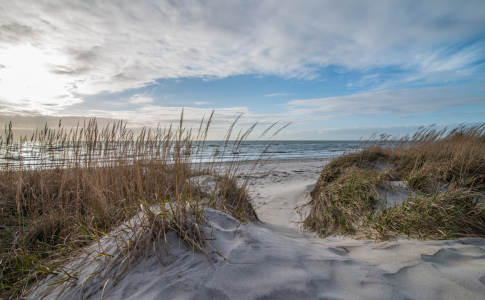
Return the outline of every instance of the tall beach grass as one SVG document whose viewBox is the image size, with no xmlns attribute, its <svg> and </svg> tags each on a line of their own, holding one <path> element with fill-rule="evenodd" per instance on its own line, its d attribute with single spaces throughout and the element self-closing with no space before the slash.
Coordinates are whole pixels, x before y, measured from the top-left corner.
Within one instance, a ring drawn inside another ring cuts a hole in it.
<svg viewBox="0 0 485 300">
<path fill-rule="evenodd" d="M 210 163 L 201 163 L 200 157 L 212 120 L 212 115 L 195 130 L 188 129 L 183 125 L 183 111 L 180 124 L 166 128 L 144 129 L 137 135 L 121 121 L 100 128 L 95 119 L 74 128 L 64 128 L 60 121 L 58 128 L 40 128 L 31 136 L 26 136 L 15 142 L 11 123 L 5 126 L 5 135 L 0 137 L 0 148 L 4 161 L 0 169 L 0 299 L 24 297 L 38 281 L 50 276 L 57 278 L 53 283 L 60 285 L 77 280 L 76 270 L 68 270 L 63 267 L 81 253 L 86 246 L 98 243 L 115 229 L 120 227 L 129 228 L 130 234 L 119 235 L 124 248 L 114 260 L 118 260 L 118 278 L 130 267 L 130 262 L 140 256 L 148 246 L 155 247 L 168 231 L 174 231 L 196 251 L 205 251 L 205 241 L 198 225 L 204 222 L 203 211 L 205 207 L 212 207 L 226 212 L 243 221 L 257 218 L 247 192 L 247 181 L 236 183 L 240 161 L 231 159 L 223 168 L 216 167 L 216 158 Z M 237 120 L 230 127 L 221 146 L 222 153 L 230 146 L 229 153 L 237 152 L 238 148 L 252 133 L 255 125 L 237 135 L 232 134 Z M 202 175 L 212 175 L 216 182 L 213 189 L 205 189 L 196 178 Z M 270 126 L 263 135 L 272 130 L 275 126 Z M 96 253 L 102 256 L 112 256 L 105 253 Z M 130 222 L 136 215 L 138 222 Z M 31 157 L 27 161 L 21 157 Z"/>
<path fill-rule="evenodd" d="M 445 239 L 469 236 L 485 237 L 485 123 L 469 126 L 461 126 L 451 129 L 436 130 L 432 128 L 422 128 L 413 135 L 398 139 L 383 134 L 379 139 L 372 139 L 366 142 L 362 149 L 341 156 L 324 168 L 316 185 L 311 194 L 311 212 L 303 224 L 308 228 L 324 235 L 342 234 L 384 240 L 401 236 L 421 238 Z M 392 188 L 390 183 L 398 181 L 408 188 L 409 196 L 401 203 L 390 207 L 385 205 L 387 200 L 380 191 Z"/>
</svg>

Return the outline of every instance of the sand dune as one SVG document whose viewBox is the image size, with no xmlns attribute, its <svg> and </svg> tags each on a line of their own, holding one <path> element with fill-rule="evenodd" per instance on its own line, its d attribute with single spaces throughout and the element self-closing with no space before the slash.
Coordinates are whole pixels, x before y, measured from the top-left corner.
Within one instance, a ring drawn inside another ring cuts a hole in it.
<svg viewBox="0 0 485 300">
<path fill-rule="evenodd" d="M 201 253 L 194 253 L 173 234 L 168 234 L 168 246 L 161 242 L 161 262 L 153 250 L 136 261 L 132 270 L 114 287 L 109 284 L 100 289 L 96 284 L 103 276 L 108 277 L 113 273 L 101 274 L 100 279 L 91 281 L 81 286 L 82 276 L 78 279 L 78 285 L 68 290 L 59 298 L 120 299 L 485 299 L 485 239 L 473 238 L 445 241 L 434 241 L 402 240 L 387 242 L 362 241 L 339 237 L 321 238 L 300 228 L 299 223 L 304 216 L 309 194 L 326 160 L 291 160 L 270 162 L 257 172 L 251 180 L 256 208 L 261 223 L 242 224 L 229 215 L 210 209 L 204 210 L 209 223 L 202 228 L 214 249 L 208 247 L 208 257 Z M 85 264 L 79 273 L 85 276 L 93 270 L 93 265 Z M 45 285 L 32 294 L 32 300 L 40 296 Z M 108 237 L 103 246 L 110 246 L 110 241 Z M 273 169 L 271 174 L 262 176 Z"/>
</svg>

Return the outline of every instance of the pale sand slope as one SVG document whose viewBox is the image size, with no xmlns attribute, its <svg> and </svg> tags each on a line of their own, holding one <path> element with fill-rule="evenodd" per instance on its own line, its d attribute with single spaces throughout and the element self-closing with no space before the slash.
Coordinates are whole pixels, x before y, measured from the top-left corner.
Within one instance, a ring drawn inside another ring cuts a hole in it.
<svg viewBox="0 0 485 300">
<path fill-rule="evenodd" d="M 161 268 L 157 257 L 152 253 L 136 262 L 135 267 L 113 288 L 105 287 L 103 299 L 485 299 L 485 239 L 470 238 L 451 241 L 429 241 L 405 240 L 379 243 L 339 238 L 321 238 L 298 228 L 299 215 L 296 208 L 309 200 L 308 195 L 326 161 L 318 160 L 274 161 L 265 166 L 266 170 L 276 167 L 274 174 L 260 178 L 266 171 L 260 170 L 252 182 L 258 181 L 254 194 L 258 214 L 263 223 L 243 225 L 227 214 L 208 209 L 205 213 L 210 222 L 204 229 L 209 237 L 212 231 L 212 240 L 208 241 L 220 252 L 210 251 L 210 260 L 200 253 L 194 253 L 173 234 L 169 234 L 170 254 L 162 253 L 165 266 Z M 96 280 L 84 285 L 79 292 L 61 298 L 83 298 L 92 292 L 90 299 L 100 299 L 103 290 L 96 290 Z"/>
</svg>

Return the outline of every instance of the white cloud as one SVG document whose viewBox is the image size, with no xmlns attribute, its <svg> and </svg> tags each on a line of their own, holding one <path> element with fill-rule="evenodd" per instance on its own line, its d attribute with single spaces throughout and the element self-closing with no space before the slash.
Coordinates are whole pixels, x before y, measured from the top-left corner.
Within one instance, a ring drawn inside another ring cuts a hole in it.
<svg viewBox="0 0 485 300">
<path fill-rule="evenodd" d="M 213 102 L 194 102 L 195 105 L 205 105 L 210 104 Z"/>
<path fill-rule="evenodd" d="M 447 47 L 483 35 L 485 26 L 485 1 L 389 1 L 385 0 L 359 1 L 310 1 L 302 3 L 288 0 L 211 2 L 201 1 L 37 1 L 19 0 L 3 3 L 0 15 L 0 49 L 14 49 L 26 46 L 33 47 L 47 56 L 58 58 L 60 62 L 45 64 L 44 68 L 53 76 L 61 87 L 56 96 L 68 95 L 67 100 L 57 100 L 60 105 L 70 105 L 80 100 L 71 95 L 78 94 L 97 94 L 103 92 L 118 92 L 146 86 L 161 78 L 180 78 L 185 77 L 216 78 L 245 74 L 263 74 L 290 77 L 316 78 L 319 68 L 332 65 L 350 69 L 364 70 L 377 67 L 396 66 L 418 74 L 415 78 L 424 78 L 421 73 L 432 74 L 437 78 L 445 72 L 449 80 L 455 80 L 471 69 L 469 65 L 484 56 L 478 45 L 466 45 L 459 51 L 446 51 Z M 24 96 L 31 103 L 38 103 L 34 96 Z M 6 60 L 0 55 L 0 65 L 8 66 Z M 0 85 L 5 86 L 5 77 L 1 77 Z M 24 85 L 29 86 L 35 82 L 29 79 Z M 10 96 L 3 96 L 5 101 L 13 101 Z"/>
<path fill-rule="evenodd" d="M 334 114 L 338 113 L 350 115 L 375 114 L 398 113 L 425 113 L 441 111 L 448 109 L 481 105 L 485 104 L 485 85 L 468 85 L 470 86 L 448 87 L 436 87 L 417 89 L 389 90 L 348 95 L 347 96 L 322 98 L 318 99 L 296 100 L 291 101 L 286 104 L 292 114 L 299 115 Z"/>
<path fill-rule="evenodd" d="M 145 104 L 154 102 L 154 100 L 152 97 L 148 96 L 145 94 L 136 94 L 132 96 L 129 101 L 130 103 L 139 104 Z"/>
</svg>

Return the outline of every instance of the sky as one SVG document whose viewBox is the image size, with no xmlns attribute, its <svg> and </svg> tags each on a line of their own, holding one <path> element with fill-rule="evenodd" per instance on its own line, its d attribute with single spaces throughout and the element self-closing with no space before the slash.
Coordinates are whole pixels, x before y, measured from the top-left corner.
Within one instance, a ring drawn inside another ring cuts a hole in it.
<svg viewBox="0 0 485 300">
<path fill-rule="evenodd" d="M 65 126 L 73 126 L 80 120 L 96 117 L 101 124 L 122 119 L 135 129 L 178 123 L 183 108 L 185 126 L 195 127 L 214 110 L 210 139 L 221 139 L 229 125 L 241 114 L 238 124 L 244 128 L 256 122 L 261 130 L 274 123 L 289 124 L 277 138 L 295 140 L 349 140 L 369 137 L 374 132 L 401 135 L 414 132 L 419 126 L 453 127 L 462 124 L 472 124 L 485 121 L 485 0 L 421 0 L 289 1 L 283 0 L 143 1 L 102 1 L 88 0 L 52 1 L 0 0 L 0 126 L 12 121 L 14 129 L 21 134 L 45 124 L 56 125 L 60 118 Z"/>
</svg>

